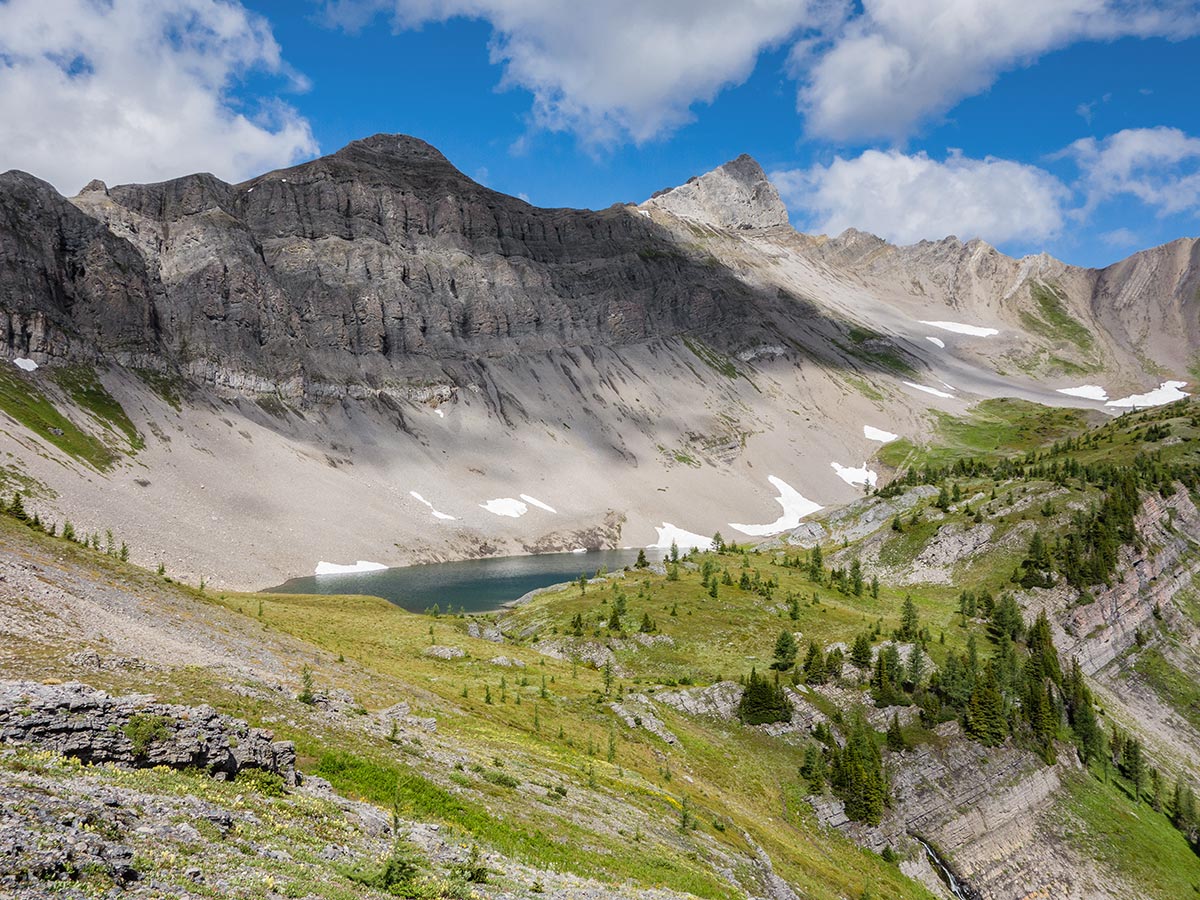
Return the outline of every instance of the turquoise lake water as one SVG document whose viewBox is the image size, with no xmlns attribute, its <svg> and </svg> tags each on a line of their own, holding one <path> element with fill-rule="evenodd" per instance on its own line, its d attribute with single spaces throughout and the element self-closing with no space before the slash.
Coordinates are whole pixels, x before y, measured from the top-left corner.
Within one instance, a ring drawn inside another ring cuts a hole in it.
<svg viewBox="0 0 1200 900">
<path fill-rule="evenodd" d="M 472 613 L 493 611 L 535 589 L 577 579 L 580 574 L 594 575 L 601 567 L 611 572 L 636 563 L 638 550 L 608 550 L 583 553 L 555 553 L 419 565 L 353 574 L 298 577 L 269 590 L 275 592 L 314 594 L 363 594 L 379 596 L 411 612 L 425 612 L 436 605 L 442 613 L 462 610 Z M 651 562 L 662 558 L 662 551 L 646 551 Z"/>
</svg>

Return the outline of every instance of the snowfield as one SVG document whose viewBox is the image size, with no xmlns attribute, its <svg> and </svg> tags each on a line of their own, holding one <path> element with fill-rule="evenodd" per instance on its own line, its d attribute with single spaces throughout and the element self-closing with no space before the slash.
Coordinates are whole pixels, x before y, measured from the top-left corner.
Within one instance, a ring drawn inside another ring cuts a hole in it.
<svg viewBox="0 0 1200 900">
<path fill-rule="evenodd" d="M 864 437 L 869 440 L 885 443 L 898 439 L 899 435 L 868 425 L 864 425 L 863 428 Z"/>
<path fill-rule="evenodd" d="M 415 491 L 410 491 L 410 495 L 419 502 L 429 508 L 433 516 L 440 520 L 456 521 L 456 517 L 441 512 L 434 508 L 431 502 L 426 499 L 419 493 Z"/>
<path fill-rule="evenodd" d="M 489 500 L 485 503 L 479 504 L 482 508 L 495 515 L 515 518 L 519 518 L 528 512 L 528 504 L 513 498 L 498 498 Z"/>
<path fill-rule="evenodd" d="M 538 499 L 526 494 L 520 494 L 519 496 L 521 500 L 530 505 L 551 513 L 553 514 L 557 514 L 557 510 Z"/>
<path fill-rule="evenodd" d="M 930 387 L 904 380 L 903 384 L 914 389 L 918 390 L 943 399 L 953 399 L 953 395 L 935 388 Z"/>
<path fill-rule="evenodd" d="M 345 565 L 322 561 L 317 564 L 314 574 L 318 576 L 324 575 L 347 574 L 354 574 L 377 571 L 387 569 L 388 566 L 370 561 L 360 560 L 350 565 Z"/>
<path fill-rule="evenodd" d="M 845 467 L 836 462 L 830 462 L 831 466 L 842 480 L 851 485 L 865 485 L 876 486 L 878 476 L 876 472 L 869 470 L 865 461 L 861 468 Z"/>
<path fill-rule="evenodd" d="M 34 371 L 38 368 L 38 364 L 31 359 L 18 357 L 13 360 L 14 365 L 26 372 L 30 372 Z"/>
<path fill-rule="evenodd" d="M 673 542 L 681 552 L 694 548 L 704 551 L 713 549 L 713 543 L 711 539 L 680 528 L 670 523 L 664 522 L 661 527 L 655 527 L 657 534 L 656 542 L 647 546 L 647 549 L 660 549 L 669 550 Z"/>
<path fill-rule="evenodd" d="M 1106 401 L 1109 399 L 1106 389 L 1100 386 L 1094 385 L 1083 385 L 1078 387 L 1057 389 L 1056 392 L 1069 396 L 1100 401 Z"/>
<path fill-rule="evenodd" d="M 748 536 L 767 536 L 777 534 L 797 527 L 802 519 L 824 507 L 806 498 L 781 479 L 772 475 L 767 479 L 780 493 L 776 500 L 783 509 L 783 514 L 774 522 L 767 524 L 742 524 L 730 523 L 730 527 Z"/>
<path fill-rule="evenodd" d="M 1121 408 L 1138 408 L 1164 405 L 1187 397 L 1189 394 L 1180 390 L 1188 383 L 1183 381 L 1168 381 L 1163 383 L 1157 388 L 1146 393 L 1133 395 L 1115 400 L 1108 401 L 1105 406 Z"/>
<path fill-rule="evenodd" d="M 945 343 L 940 339 L 936 337 L 928 336 L 925 339 L 932 343 L 936 346 L 941 349 L 945 349 Z"/>
<path fill-rule="evenodd" d="M 1000 334 L 999 329 L 970 325 L 949 321 L 931 321 L 921 320 L 921 324 L 927 325 L 955 333 L 980 337 L 988 337 Z"/>
</svg>

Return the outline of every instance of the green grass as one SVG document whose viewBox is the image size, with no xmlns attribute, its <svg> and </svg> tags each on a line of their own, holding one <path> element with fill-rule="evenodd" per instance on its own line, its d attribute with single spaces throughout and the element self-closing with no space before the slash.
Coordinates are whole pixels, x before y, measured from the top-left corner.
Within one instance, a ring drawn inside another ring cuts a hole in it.
<svg viewBox="0 0 1200 900">
<path fill-rule="evenodd" d="M 1048 407 L 1018 399 L 1001 398 L 981 401 L 964 418 L 935 412 L 935 437 L 926 445 L 918 446 L 905 439 L 889 442 L 876 455 L 884 464 L 896 468 L 907 466 L 944 466 L 962 458 L 996 459 L 1037 448 L 1083 432 L 1093 423 L 1104 418 L 1102 414 L 1073 409 Z"/>
<path fill-rule="evenodd" d="M 879 333 L 856 326 L 847 326 L 847 334 L 850 344 L 834 341 L 835 345 L 847 355 L 876 368 L 915 379 L 919 373 L 900 349 L 891 343 L 890 339 Z"/>
<path fill-rule="evenodd" d="M 1135 670 L 1144 677 L 1150 688 L 1194 728 L 1200 731 L 1200 685 L 1172 664 L 1157 647 L 1148 647 L 1139 653 L 1134 663 Z"/>
<path fill-rule="evenodd" d="M 682 339 L 689 350 L 706 365 L 714 371 L 732 380 L 738 378 L 740 373 L 732 361 L 722 354 L 700 341 L 686 336 Z"/>
<path fill-rule="evenodd" d="M 117 454 L 97 438 L 83 430 L 56 408 L 49 398 L 37 387 L 35 377 L 21 374 L 4 366 L 0 371 L 0 410 L 41 438 L 71 457 L 87 464 L 100 471 L 108 471 L 118 458 Z"/>
<path fill-rule="evenodd" d="M 1127 792 L 1112 784 L 1103 784 L 1090 774 L 1070 773 L 1066 775 L 1064 806 L 1085 826 L 1070 833 L 1068 838 L 1085 857 L 1097 859 L 1137 886 L 1138 896 L 1158 900 L 1179 900 L 1200 895 L 1200 861 L 1183 836 L 1165 817 L 1146 804 L 1134 804 Z"/>
<path fill-rule="evenodd" d="M 93 368 L 81 364 L 52 369 L 51 377 L 67 394 L 75 405 L 89 414 L 103 426 L 123 435 L 127 441 L 131 451 L 135 452 L 144 448 L 144 440 L 122 407 L 99 381 Z"/>
<path fill-rule="evenodd" d="M 1020 315 L 1023 324 L 1028 330 L 1055 341 L 1065 341 L 1073 344 L 1083 351 L 1090 351 L 1094 344 L 1094 338 L 1084 325 L 1070 315 L 1064 303 L 1065 295 L 1059 287 L 1041 283 L 1034 283 L 1030 285 L 1030 294 L 1037 308 L 1037 312 L 1022 311 Z"/>
<path fill-rule="evenodd" d="M 661 885 L 705 898 L 731 897 L 731 892 L 697 867 L 686 866 L 655 854 L 651 848 L 626 847 L 624 851 L 610 855 L 587 851 L 541 829 L 529 831 L 499 818 L 436 785 L 406 765 L 368 760 L 343 752 L 323 754 L 314 771 L 344 794 L 357 796 L 381 806 L 395 808 L 403 817 L 449 824 L 486 843 L 510 858 L 605 880 L 631 880 L 644 886 Z"/>
<path fill-rule="evenodd" d="M 177 412 L 181 410 L 186 382 L 178 376 L 148 369 L 134 369 L 134 374 Z"/>
</svg>

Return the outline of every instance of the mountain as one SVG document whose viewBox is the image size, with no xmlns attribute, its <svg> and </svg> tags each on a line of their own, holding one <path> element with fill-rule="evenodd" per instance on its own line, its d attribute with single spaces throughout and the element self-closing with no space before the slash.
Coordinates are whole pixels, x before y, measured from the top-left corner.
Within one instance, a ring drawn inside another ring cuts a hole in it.
<svg viewBox="0 0 1200 900">
<path fill-rule="evenodd" d="M 1194 580 L 1200 573 L 1200 411 L 1186 393 L 1200 342 L 1200 250 L 1186 238 L 1095 271 L 953 238 L 899 247 L 854 229 L 833 237 L 798 233 L 763 169 L 746 155 L 644 201 L 598 211 L 538 208 L 478 185 L 418 138 L 377 134 L 329 156 L 232 186 L 204 173 L 154 185 L 91 185 L 69 200 L 26 173 L 0 174 L 0 729 L 0 886 L 40 898 L 51 880 L 110 894 L 135 883 L 167 895 L 672 897 L 860 900 L 863 896 L 1175 900 L 1200 886 L 1199 818 L 1186 799 L 1200 775 Z M 395 565 L 547 551 L 675 544 L 685 558 L 564 584 L 495 615 L 418 617 L 372 598 L 249 593 L 332 562 Z"/>
<path fill-rule="evenodd" d="M 540 209 L 475 184 L 425 141 L 379 134 L 314 161 L 232 185 L 202 174 L 153 185 L 90 186 L 69 201 L 30 175 L 0 175 L 0 348 L 44 367 L 33 374 L 9 373 L 103 447 L 104 468 L 27 414 L 2 433 L 8 483 L 31 485 L 83 526 L 126 534 L 135 559 L 229 586 L 258 587 L 313 570 L 318 560 L 370 559 L 387 564 L 537 550 L 649 544 L 676 528 L 699 535 L 778 518 L 772 475 L 821 507 L 846 502 L 862 490 L 838 472 L 861 468 L 879 446 L 862 433 L 867 425 L 919 438 L 930 430 L 934 410 L 961 412 L 975 399 L 1000 396 L 1100 407 L 1055 390 L 1097 383 L 1117 397 L 1187 376 L 1196 340 L 1197 242 L 1179 241 L 1095 273 L 1039 256 L 1015 261 L 979 241 L 944 240 L 900 248 L 854 231 L 832 238 L 798 234 L 760 166 L 744 156 L 641 204 L 599 210 Z M 555 509 L 497 516 L 480 505 L 525 493 Z M 121 428 L 81 400 L 94 382 L 124 418 Z M 999 331 L 984 338 L 921 322 L 960 323 Z M 194 521 L 210 523 L 197 555 Z M 437 520 L 413 491 L 448 517 Z"/>
</svg>

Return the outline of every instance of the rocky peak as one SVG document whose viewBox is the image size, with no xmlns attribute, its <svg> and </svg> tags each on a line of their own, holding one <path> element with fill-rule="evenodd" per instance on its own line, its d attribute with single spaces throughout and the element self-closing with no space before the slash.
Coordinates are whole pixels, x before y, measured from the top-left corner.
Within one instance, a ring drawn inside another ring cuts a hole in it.
<svg viewBox="0 0 1200 900">
<path fill-rule="evenodd" d="M 343 158 L 350 158 L 363 155 L 389 156 L 407 160 L 418 160 L 448 163 L 445 156 L 433 146 L 418 138 L 407 135 L 381 133 L 352 142 L 333 155 Z"/>
<path fill-rule="evenodd" d="M 788 214 L 778 192 L 757 161 L 745 154 L 706 174 L 689 179 L 685 184 L 657 193 L 643 204 L 644 208 L 661 209 L 676 215 L 723 228 L 753 229 L 789 225 Z"/>
</svg>

